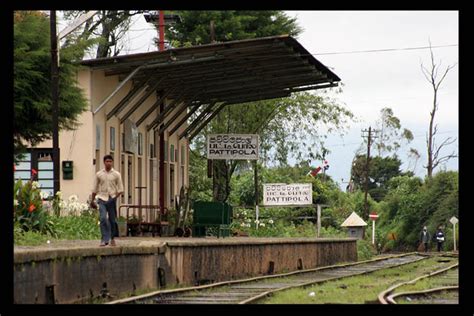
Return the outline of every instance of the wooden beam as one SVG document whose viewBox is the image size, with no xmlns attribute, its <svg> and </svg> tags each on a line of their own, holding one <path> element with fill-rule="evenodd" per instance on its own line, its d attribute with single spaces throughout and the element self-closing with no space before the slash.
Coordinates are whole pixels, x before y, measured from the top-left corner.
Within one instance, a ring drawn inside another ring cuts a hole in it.
<svg viewBox="0 0 474 316">
<path fill-rule="evenodd" d="M 174 134 L 179 128 L 180 127 L 184 124 L 191 115 L 196 112 L 198 108 L 202 106 L 204 104 L 198 104 L 194 106 L 193 107 L 176 125 L 175 123 L 175 125 L 169 132 L 168 136 L 170 136 Z"/>
<path fill-rule="evenodd" d="M 107 98 L 103 100 L 101 104 L 93 111 L 93 114 L 96 114 L 114 95 L 130 80 L 144 67 L 140 66 L 139 66 L 128 75 L 117 87 Z"/>
<path fill-rule="evenodd" d="M 156 125 L 161 123 L 166 117 L 170 111 L 171 110 L 175 108 L 181 101 L 185 94 L 183 90 L 178 98 L 174 99 L 166 108 L 164 108 L 163 112 L 159 114 L 157 118 L 150 124 L 147 127 L 147 131 L 148 131 L 156 126 Z"/>
<path fill-rule="evenodd" d="M 210 112 L 216 103 L 217 102 L 212 102 L 214 103 L 210 103 L 198 116 L 182 133 L 178 135 L 178 138 L 181 139 L 192 129 L 197 125 L 198 125 L 200 120 L 206 115 Z"/>
<path fill-rule="evenodd" d="M 136 126 L 139 127 L 152 112 L 159 106 L 169 94 L 170 93 L 174 90 L 172 89 L 168 89 L 170 90 L 166 90 L 167 92 L 160 96 L 157 101 L 153 104 L 141 118 L 137 121 Z"/>
<path fill-rule="evenodd" d="M 166 78 L 162 77 L 154 84 L 148 88 L 149 91 L 137 101 L 127 113 L 121 118 L 120 117 L 120 122 L 123 123 L 139 106 L 154 92 L 155 92 L 160 83 Z M 123 109 L 119 109 L 116 114 L 119 114 L 122 110 Z M 109 116 L 107 116 L 107 121 L 109 118 Z M 122 107 L 125 108 L 125 105 Z"/>
<path fill-rule="evenodd" d="M 204 122 L 193 131 L 188 138 L 188 141 L 191 141 L 202 129 L 203 128 L 224 108 L 227 104 L 228 103 L 224 102 L 207 118 L 204 121 Z"/>
</svg>

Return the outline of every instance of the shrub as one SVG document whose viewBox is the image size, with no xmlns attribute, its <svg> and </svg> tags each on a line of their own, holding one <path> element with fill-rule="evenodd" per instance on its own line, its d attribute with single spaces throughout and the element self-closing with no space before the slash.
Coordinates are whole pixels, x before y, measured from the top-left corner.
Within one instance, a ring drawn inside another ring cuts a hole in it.
<svg viewBox="0 0 474 316">
<path fill-rule="evenodd" d="M 44 234 L 49 233 L 51 236 L 55 234 L 53 225 L 48 215 L 43 208 L 43 203 L 41 191 L 38 182 L 30 180 L 28 180 L 24 185 L 21 179 L 20 179 L 15 182 L 14 187 L 14 221 L 24 232 L 33 231 L 39 232 Z"/>
</svg>

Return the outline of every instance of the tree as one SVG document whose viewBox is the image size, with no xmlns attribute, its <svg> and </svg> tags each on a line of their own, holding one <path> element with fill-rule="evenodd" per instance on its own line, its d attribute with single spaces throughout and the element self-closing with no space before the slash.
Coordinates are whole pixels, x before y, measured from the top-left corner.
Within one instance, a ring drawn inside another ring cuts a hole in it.
<svg viewBox="0 0 474 316">
<path fill-rule="evenodd" d="M 250 11 L 242 10 L 227 10 L 225 11 L 175 11 L 181 18 L 181 22 L 174 25 L 166 30 L 166 36 L 171 42 L 173 46 L 186 46 L 206 44 L 211 42 L 211 33 L 210 26 L 212 20 L 214 27 L 215 41 L 220 42 L 263 37 L 268 36 L 286 34 L 293 36 L 298 35 L 302 30 L 296 23 L 296 18 L 290 18 L 284 12 L 275 10 Z"/>
<path fill-rule="evenodd" d="M 458 157 L 454 151 L 448 155 L 440 157 L 440 151 L 442 148 L 455 142 L 457 140 L 449 137 L 444 140 L 438 145 L 436 145 L 435 136 L 438 131 L 438 125 L 434 123 L 436 111 L 438 110 L 438 91 L 442 83 L 449 71 L 455 67 L 455 65 L 447 66 L 440 77 L 439 74 L 441 63 L 436 64 L 430 42 L 431 67 L 429 69 L 421 64 L 421 70 L 426 79 L 430 84 L 433 90 L 433 106 L 430 115 L 430 120 L 428 133 L 426 142 L 427 142 L 428 161 L 426 166 L 423 167 L 427 169 L 427 176 L 431 179 L 434 170 L 439 164 L 453 158 Z"/>
<path fill-rule="evenodd" d="M 328 125 L 329 132 L 341 128 L 347 118 L 353 118 L 351 113 L 331 100 L 309 93 L 298 93 L 288 98 L 262 101 L 228 106 L 211 121 L 193 140 L 193 145 L 201 154 L 201 159 L 205 159 L 203 150 L 207 134 L 228 133 L 259 133 L 264 164 L 271 163 L 286 165 L 289 157 L 294 156 L 298 161 L 307 158 L 314 159 L 318 158 L 318 151 L 323 148 L 322 140 L 326 136 L 318 134 L 316 126 L 322 122 Z M 296 36 L 301 32 L 301 28 L 296 24 L 296 19 L 289 18 L 283 11 L 179 11 L 173 12 L 180 15 L 182 22 L 176 24 L 171 28 L 167 29 L 167 38 L 171 40 L 173 46 L 184 46 L 206 44 L 211 42 L 210 25 L 213 20 L 216 41 L 239 40 L 285 34 Z M 226 201 L 231 193 L 230 180 L 235 171 L 246 166 L 246 162 L 236 161 L 214 160 L 213 165 L 213 199 L 219 201 Z"/>
<path fill-rule="evenodd" d="M 374 143 L 378 151 L 378 155 L 381 156 L 386 152 L 389 153 L 396 153 L 401 145 L 399 142 L 400 140 L 404 140 L 408 143 L 413 140 L 413 134 L 410 130 L 405 128 L 402 130 L 401 124 L 399 118 L 395 116 L 391 108 L 386 107 L 381 110 L 381 116 L 380 120 L 376 123 L 376 129 L 378 132 L 378 136 L 375 140 Z"/>
<path fill-rule="evenodd" d="M 324 147 L 324 140 L 326 136 L 319 133 L 318 128 L 325 124 L 328 130 L 341 130 L 348 119 L 353 117 L 351 112 L 323 97 L 313 95 L 309 93 L 299 93 L 283 99 L 261 101 L 229 106 L 217 115 L 217 119 L 210 122 L 193 141 L 193 145 L 201 154 L 202 159 L 205 159 L 204 154 L 206 135 L 221 133 L 259 133 L 263 164 L 277 164 L 281 166 L 287 165 L 288 159 L 292 157 L 300 161 L 308 158 L 313 159 L 322 159 L 320 153 Z M 213 173 L 214 179 L 213 194 L 214 200 L 225 201 L 230 193 L 230 180 L 235 171 L 246 167 L 246 161 L 237 161 L 213 160 Z"/>
<path fill-rule="evenodd" d="M 125 44 L 122 40 L 129 30 L 131 25 L 131 17 L 143 13 L 143 10 L 101 10 L 92 18 L 85 22 L 83 26 L 79 28 L 75 33 L 75 38 L 71 37 L 66 42 L 67 45 L 70 41 L 79 40 L 86 40 L 95 39 L 96 49 L 95 58 L 100 58 L 104 57 L 117 56 L 121 51 Z M 64 11 L 64 18 L 67 20 L 73 20 L 88 11 Z"/>
<path fill-rule="evenodd" d="M 14 155 L 24 152 L 28 142 L 33 146 L 42 141 L 52 137 L 51 73 L 50 38 L 49 20 L 47 16 L 37 11 L 15 12 L 14 27 L 14 134 Z M 77 86 L 76 77 L 77 61 L 85 44 L 81 42 L 80 46 L 74 45 L 64 47 L 61 51 L 59 98 L 59 129 L 73 130 L 78 126 L 77 116 L 85 110 L 87 104 L 81 89 Z"/>
<path fill-rule="evenodd" d="M 377 201 L 381 201 L 387 192 L 387 185 L 390 179 L 394 177 L 404 175 L 400 170 L 401 162 L 396 156 L 390 157 L 383 157 L 378 156 L 370 158 L 368 192 L 373 199 Z M 351 172 L 353 181 L 356 188 L 363 188 L 366 180 L 365 172 L 366 164 L 366 155 L 357 155 L 353 163 Z M 412 175 L 410 172 L 406 175 Z"/>
</svg>

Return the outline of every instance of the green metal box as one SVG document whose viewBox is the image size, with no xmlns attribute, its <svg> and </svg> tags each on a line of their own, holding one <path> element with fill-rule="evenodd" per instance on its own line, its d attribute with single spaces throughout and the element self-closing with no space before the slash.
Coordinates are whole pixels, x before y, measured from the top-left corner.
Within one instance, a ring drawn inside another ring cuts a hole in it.
<svg viewBox="0 0 474 316">
<path fill-rule="evenodd" d="M 217 202 L 197 201 L 193 203 L 193 236 L 198 237 L 204 237 L 211 229 L 216 229 L 218 237 L 221 236 L 229 236 L 230 232 L 229 225 L 231 225 L 233 213 L 232 206 L 227 203 Z"/>
<path fill-rule="evenodd" d="M 73 161 L 62 161 L 62 165 L 63 177 L 64 180 L 72 180 L 73 178 Z"/>
</svg>

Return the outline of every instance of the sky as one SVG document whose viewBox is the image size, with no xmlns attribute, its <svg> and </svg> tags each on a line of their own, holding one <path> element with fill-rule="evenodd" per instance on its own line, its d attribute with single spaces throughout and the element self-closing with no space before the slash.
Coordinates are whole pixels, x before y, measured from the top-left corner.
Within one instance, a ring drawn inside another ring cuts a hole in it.
<svg viewBox="0 0 474 316">
<path fill-rule="evenodd" d="M 439 107 L 435 117 L 438 128 L 437 145 L 449 136 L 458 139 L 458 117 L 459 113 L 458 86 L 458 60 L 459 16 L 457 11 L 284 11 L 289 17 L 297 17 L 297 22 L 304 30 L 296 39 L 317 59 L 339 76 L 343 84 L 342 93 L 330 95 L 338 102 L 354 113 L 358 122 L 352 122 L 343 137 L 336 135 L 328 135 L 326 146 L 331 152 L 325 157 L 331 167 L 326 172 L 344 189 L 349 178 L 352 159 L 363 140 L 361 130 L 375 127 L 376 122 L 380 117 L 380 110 L 388 106 L 400 120 L 402 127 L 410 129 L 414 135 L 414 140 L 406 146 L 402 146 L 397 153 L 403 163 L 401 167 L 402 171 L 410 170 L 423 179 L 426 174 L 426 136 L 429 125 L 429 114 L 432 108 L 433 96 L 432 88 L 423 75 L 420 64 L 430 65 L 430 49 L 410 49 L 429 46 L 429 40 L 432 46 L 453 46 L 433 48 L 435 60 L 444 69 L 449 65 L 456 65 L 447 75 L 438 93 Z M 146 22 L 143 16 L 136 16 L 126 39 L 127 44 L 120 55 L 154 51 L 156 47 L 152 40 L 157 34 L 156 29 Z M 456 158 L 434 170 L 458 170 L 458 159 Z M 408 160 L 407 152 L 410 147 L 417 149 L 421 156 L 417 163 Z M 458 140 L 441 152 L 440 156 L 453 152 L 458 153 Z M 389 51 L 365 52 L 353 52 L 385 49 L 398 49 Z M 321 165 L 322 161 L 312 161 L 313 166 Z"/>
</svg>

